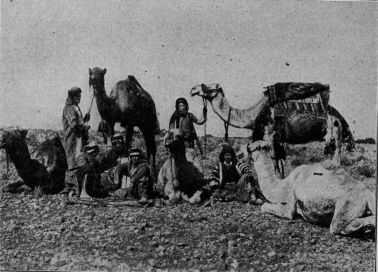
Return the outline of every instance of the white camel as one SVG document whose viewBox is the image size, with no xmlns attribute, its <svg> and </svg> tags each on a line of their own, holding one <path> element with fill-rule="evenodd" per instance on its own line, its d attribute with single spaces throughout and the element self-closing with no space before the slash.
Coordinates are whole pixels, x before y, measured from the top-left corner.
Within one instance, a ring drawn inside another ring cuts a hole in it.
<svg viewBox="0 0 378 272">
<path fill-rule="evenodd" d="M 374 193 L 368 190 L 364 184 L 345 173 L 341 174 L 324 168 L 320 163 L 311 165 L 302 165 L 296 168 L 283 180 L 277 179 L 274 174 L 274 170 L 270 152 L 272 145 L 268 142 L 259 140 L 251 144 L 247 145 L 245 151 L 254 162 L 254 166 L 256 170 L 261 190 L 264 196 L 271 203 L 264 203 L 261 208 L 262 213 L 270 213 L 280 217 L 291 219 L 298 215 L 307 221 L 319 224 L 330 224 L 330 233 L 336 234 L 348 235 L 362 228 L 371 229 L 375 228 L 376 201 Z"/>
</svg>

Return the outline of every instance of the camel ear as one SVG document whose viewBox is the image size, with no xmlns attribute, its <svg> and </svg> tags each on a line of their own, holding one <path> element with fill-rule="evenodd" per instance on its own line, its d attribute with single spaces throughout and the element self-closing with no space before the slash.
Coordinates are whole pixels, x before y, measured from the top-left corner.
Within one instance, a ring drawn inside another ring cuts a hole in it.
<svg viewBox="0 0 378 272">
<path fill-rule="evenodd" d="M 92 73 L 92 69 L 90 67 L 89 69 L 89 73 L 91 76 Z"/>
<path fill-rule="evenodd" d="M 20 131 L 21 136 L 24 138 L 25 138 L 28 132 L 28 130 L 24 129 Z"/>
<path fill-rule="evenodd" d="M 105 75 L 107 70 L 105 67 L 102 71 L 103 73 L 103 75 Z"/>
</svg>

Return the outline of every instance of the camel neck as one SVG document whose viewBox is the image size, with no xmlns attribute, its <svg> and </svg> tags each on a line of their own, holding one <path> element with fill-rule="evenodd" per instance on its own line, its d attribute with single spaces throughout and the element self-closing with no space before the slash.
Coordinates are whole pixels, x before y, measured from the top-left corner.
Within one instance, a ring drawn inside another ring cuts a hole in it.
<svg viewBox="0 0 378 272">
<path fill-rule="evenodd" d="M 187 161 L 185 153 L 185 151 L 183 152 L 178 152 L 173 155 L 173 157 L 177 164 L 180 165 L 186 162 Z"/>
<path fill-rule="evenodd" d="M 269 201 L 274 202 L 276 198 L 276 194 L 279 190 L 280 181 L 276 178 L 273 163 L 271 158 L 266 154 L 260 153 L 258 159 L 254 163 L 254 167 L 256 170 L 260 187 L 264 195 Z"/>
<path fill-rule="evenodd" d="M 211 101 L 214 112 L 224 121 L 229 121 L 230 125 L 235 127 L 252 129 L 255 121 L 258 115 L 261 111 L 263 106 L 267 103 L 268 99 L 267 97 L 263 96 L 256 104 L 249 108 L 245 109 L 239 109 L 231 107 L 228 101 L 221 92 Z"/>
<path fill-rule="evenodd" d="M 100 114 L 103 119 L 108 119 L 108 115 L 110 114 L 109 108 L 110 108 L 109 102 L 110 104 L 110 98 L 107 96 L 105 88 L 104 83 L 102 84 L 93 84 L 93 90 L 95 95 L 97 107 Z"/>
</svg>

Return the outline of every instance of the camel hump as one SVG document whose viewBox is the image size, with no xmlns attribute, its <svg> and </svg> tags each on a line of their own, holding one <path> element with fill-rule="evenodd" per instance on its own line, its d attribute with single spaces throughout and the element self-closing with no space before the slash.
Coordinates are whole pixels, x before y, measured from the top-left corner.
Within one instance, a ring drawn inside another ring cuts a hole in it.
<svg viewBox="0 0 378 272">
<path fill-rule="evenodd" d="M 144 90 L 139 82 L 135 77 L 136 76 L 130 75 L 128 75 L 128 78 L 127 78 L 130 83 L 136 86 L 138 86 L 139 89 Z"/>
</svg>

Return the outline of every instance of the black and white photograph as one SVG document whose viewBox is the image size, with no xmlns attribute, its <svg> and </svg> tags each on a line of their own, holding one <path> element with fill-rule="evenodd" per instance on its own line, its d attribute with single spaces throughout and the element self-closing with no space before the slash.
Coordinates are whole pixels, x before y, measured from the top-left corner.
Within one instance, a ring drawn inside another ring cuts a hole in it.
<svg viewBox="0 0 378 272">
<path fill-rule="evenodd" d="M 1 84 L 0 89 L 0 271 L 257 271 L 376 271 L 376 216 L 377 126 L 377 57 L 378 7 L 376 1 L 222 0 L 1 0 L 0 5 Z"/>
</svg>

